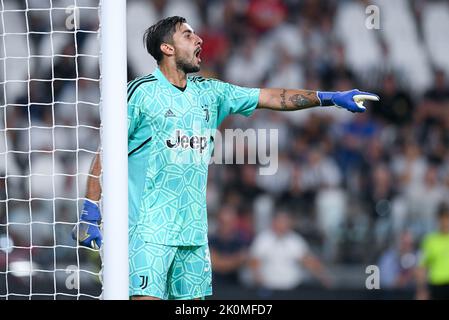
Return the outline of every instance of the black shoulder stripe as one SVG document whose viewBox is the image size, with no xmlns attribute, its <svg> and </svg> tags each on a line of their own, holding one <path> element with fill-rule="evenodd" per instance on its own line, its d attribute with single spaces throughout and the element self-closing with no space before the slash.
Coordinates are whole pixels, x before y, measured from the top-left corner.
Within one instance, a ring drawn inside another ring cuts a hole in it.
<svg viewBox="0 0 449 320">
<path fill-rule="evenodd" d="M 144 141 L 144 142 L 134 149 L 128 153 L 128 157 L 140 149 L 146 144 L 152 140 L 152 137 L 149 137 L 149 138 Z"/>
<path fill-rule="evenodd" d="M 132 90 L 134 87 L 139 85 L 139 83 L 148 80 L 157 80 L 154 76 L 150 75 L 149 76 L 143 77 L 136 79 L 129 83 L 127 87 L 128 91 Z"/>
<path fill-rule="evenodd" d="M 137 78 L 133 80 L 128 83 L 127 88 L 128 92 L 142 81 L 147 80 L 157 79 L 151 74 L 148 75 L 143 77 Z"/>
<path fill-rule="evenodd" d="M 128 89 L 128 96 L 127 101 L 129 102 L 132 96 L 135 91 L 140 85 L 144 83 L 156 81 L 157 79 L 155 78 L 153 79 L 148 79 L 142 80 L 138 82 L 132 86 Z"/>
<path fill-rule="evenodd" d="M 130 81 L 129 81 L 127 85 L 128 89 L 133 85 L 140 81 L 145 80 L 143 79 L 156 78 L 151 74 L 148 75 L 136 78 Z"/>
<path fill-rule="evenodd" d="M 194 76 L 189 79 L 193 82 L 202 82 L 208 80 L 208 79 L 201 76 Z"/>
</svg>

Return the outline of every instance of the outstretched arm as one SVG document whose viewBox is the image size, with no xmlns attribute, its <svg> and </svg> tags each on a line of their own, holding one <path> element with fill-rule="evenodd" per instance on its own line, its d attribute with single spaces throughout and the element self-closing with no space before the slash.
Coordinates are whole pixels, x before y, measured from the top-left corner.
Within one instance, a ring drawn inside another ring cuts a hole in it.
<svg viewBox="0 0 449 320">
<path fill-rule="evenodd" d="M 305 109 L 317 106 L 320 106 L 320 101 L 318 98 L 316 91 L 304 90 L 295 90 L 279 89 L 263 88 L 260 92 L 258 108 L 263 108 L 275 110 L 286 111 L 291 111 Z"/>
<path fill-rule="evenodd" d="M 377 95 L 367 92 L 363 92 L 356 89 L 342 92 L 327 92 L 306 90 L 280 89 L 262 88 L 260 92 L 259 99 L 258 108 L 263 108 L 282 111 L 292 111 L 305 109 L 320 106 L 335 106 L 347 109 L 352 112 L 364 112 L 365 108 L 362 101 L 367 100 L 377 101 L 380 99 Z"/>
</svg>

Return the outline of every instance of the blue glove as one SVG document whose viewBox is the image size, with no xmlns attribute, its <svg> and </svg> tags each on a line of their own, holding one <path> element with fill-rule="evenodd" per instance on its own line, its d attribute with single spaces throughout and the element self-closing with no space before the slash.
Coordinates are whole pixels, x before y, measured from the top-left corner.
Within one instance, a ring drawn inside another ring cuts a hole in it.
<svg viewBox="0 0 449 320">
<path fill-rule="evenodd" d="M 78 241 L 80 245 L 91 248 L 95 249 L 99 249 L 102 244 L 102 236 L 100 231 L 99 224 L 101 217 L 100 211 L 98 205 L 91 201 L 86 199 L 84 202 L 84 205 L 82 213 L 80 217 L 80 221 L 79 226 L 75 226 L 72 231 L 72 238 Z"/>
<path fill-rule="evenodd" d="M 335 106 L 343 108 L 348 110 L 352 112 L 364 112 L 366 109 L 363 104 L 364 100 L 379 101 L 379 97 L 375 94 L 367 92 L 360 91 L 357 89 L 352 89 L 354 90 L 339 92 L 322 92 L 318 91 L 317 94 L 322 106 Z"/>
</svg>

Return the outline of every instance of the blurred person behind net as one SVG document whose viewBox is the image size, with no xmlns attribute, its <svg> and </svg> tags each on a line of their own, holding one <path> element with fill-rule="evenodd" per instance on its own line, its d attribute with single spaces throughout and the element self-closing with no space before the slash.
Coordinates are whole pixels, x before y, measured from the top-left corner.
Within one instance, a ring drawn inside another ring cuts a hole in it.
<svg viewBox="0 0 449 320">
<path fill-rule="evenodd" d="M 240 234 L 238 227 L 238 216 L 236 210 L 233 206 L 227 205 L 222 207 L 218 213 L 217 220 L 217 232 L 209 237 L 209 243 L 211 258 L 213 266 L 213 275 L 214 281 L 218 284 L 238 284 L 240 269 L 247 260 L 248 255 L 247 251 L 248 243 L 243 235 Z"/>
<path fill-rule="evenodd" d="M 306 269 L 326 287 L 330 286 L 330 281 L 323 265 L 318 258 L 312 254 L 307 243 L 304 238 L 292 230 L 292 221 L 289 213 L 284 210 L 276 212 L 273 218 L 271 228 L 258 234 L 250 248 L 250 256 L 251 254 L 250 266 L 255 284 L 265 289 L 276 290 L 290 290 L 294 289 L 303 283 L 306 278 Z"/>
<path fill-rule="evenodd" d="M 445 204 L 441 204 L 438 213 L 438 230 L 427 235 L 424 239 L 421 246 L 422 254 L 419 266 L 416 272 L 417 289 L 416 294 L 416 299 L 431 299 L 436 300 L 445 299 L 449 299 L 449 207 Z"/>
</svg>

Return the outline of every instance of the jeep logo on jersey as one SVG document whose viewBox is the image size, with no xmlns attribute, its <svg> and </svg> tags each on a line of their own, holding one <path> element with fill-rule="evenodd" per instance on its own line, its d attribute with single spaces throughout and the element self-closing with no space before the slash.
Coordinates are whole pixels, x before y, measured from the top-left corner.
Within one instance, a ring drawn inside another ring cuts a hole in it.
<svg viewBox="0 0 449 320">
<path fill-rule="evenodd" d="M 190 147 L 192 149 L 199 149 L 200 153 L 201 153 L 206 149 L 207 145 L 207 137 L 205 136 L 199 136 L 193 135 L 195 136 L 190 137 L 184 134 L 183 134 L 182 130 L 176 130 L 176 136 L 174 140 L 172 139 L 168 139 L 167 138 L 166 143 L 169 148 L 176 148 L 180 147 L 184 149 L 186 149 Z"/>
</svg>

